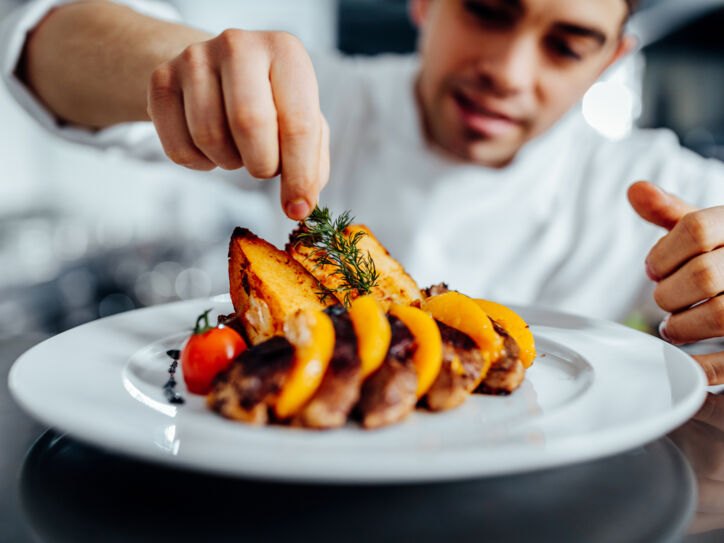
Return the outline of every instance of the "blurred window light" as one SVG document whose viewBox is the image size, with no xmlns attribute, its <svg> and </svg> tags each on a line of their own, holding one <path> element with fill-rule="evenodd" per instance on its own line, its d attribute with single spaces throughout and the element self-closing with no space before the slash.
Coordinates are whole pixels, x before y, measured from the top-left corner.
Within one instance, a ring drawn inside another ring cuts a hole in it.
<svg viewBox="0 0 724 543">
<path fill-rule="evenodd" d="M 637 102 L 635 94 L 624 83 L 614 80 L 596 82 L 584 96 L 582 106 L 583 115 L 587 123 L 605 137 L 616 140 L 626 137 L 632 131 L 637 114 Z"/>
<path fill-rule="evenodd" d="M 211 292 L 211 281 L 208 274 L 203 270 L 195 268 L 190 268 L 181 272 L 176 279 L 175 284 L 176 295 L 181 299 L 189 299 L 209 296 Z"/>
</svg>

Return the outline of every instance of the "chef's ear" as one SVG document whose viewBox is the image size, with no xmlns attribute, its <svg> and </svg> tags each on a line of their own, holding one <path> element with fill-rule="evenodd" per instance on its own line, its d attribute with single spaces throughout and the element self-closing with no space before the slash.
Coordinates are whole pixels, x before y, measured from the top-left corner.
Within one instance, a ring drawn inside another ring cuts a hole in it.
<svg viewBox="0 0 724 543">
<path fill-rule="evenodd" d="M 616 48 L 610 59 L 605 66 L 603 72 L 613 64 L 630 53 L 636 50 L 638 46 L 638 40 L 633 36 L 629 34 L 623 34 L 620 38 Z"/>
<path fill-rule="evenodd" d="M 424 26 L 429 10 L 430 4 L 435 0 L 409 0 L 408 7 L 409 15 L 414 25 L 418 28 L 420 28 Z"/>
</svg>

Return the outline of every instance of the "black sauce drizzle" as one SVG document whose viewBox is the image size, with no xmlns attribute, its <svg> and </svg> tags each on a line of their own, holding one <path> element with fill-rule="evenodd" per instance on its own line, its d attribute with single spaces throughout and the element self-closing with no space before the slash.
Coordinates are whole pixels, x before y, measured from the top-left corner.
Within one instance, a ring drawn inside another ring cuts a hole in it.
<svg viewBox="0 0 724 543">
<path fill-rule="evenodd" d="M 175 379 L 175 373 L 177 368 L 180 355 L 180 351 L 177 349 L 172 349 L 165 352 L 172 360 L 168 370 L 169 378 L 167 382 L 163 386 L 163 391 L 165 396 L 169 403 L 176 404 L 184 404 L 185 400 L 175 389 L 177 383 Z"/>
</svg>

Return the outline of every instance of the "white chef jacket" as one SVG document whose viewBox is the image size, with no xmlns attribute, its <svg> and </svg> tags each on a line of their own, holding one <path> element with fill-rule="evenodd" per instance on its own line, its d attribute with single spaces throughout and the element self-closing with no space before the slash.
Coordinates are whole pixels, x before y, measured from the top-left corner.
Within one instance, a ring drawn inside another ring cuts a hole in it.
<svg viewBox="0 0 724 543">
<path fill-rule="evenodd" d="M 412 86 L 419 66 L 417 55 L 348 58 L 329 53 L 312 55 L 319 84 L 321 105 L 331 129 L 331 177 L 319 200 L 337 213 L 349 208 L 360 222 L 365 222 L 421 286 L 443 281 L 466 294 L 517 304 L 533 304 L 615 320 L 623 320 L 635 306 L 650 300 L 651 285 L 644 273 L 644 257 L 663 231 L 642 221 L 629 206 L 625 192 L 636 179 L 650 181 L 700 207 L 724 204 L 724 165 L 681 148 L 675 136 L 667 130 L 637 130 L 622 141 L 609 141 L 586 124 L 577 106 L 548 132 L 525 146 L 510 166 L 499 170 L 463 163 L 438 154 L 424 140 Z M 128 123 L 96 132 L 60 124 L 13 75 L 27 33 L 57 1 L 35 0 L 5 19 L 0 39 L 3 79 L 19 104 L 45 128 L 63 138 L 98 148 L 119 148 L 134 158 L 167 161 L 151 123 Z M 138 0 L 123 2 L 147 14 L 171 21 L 179 17 L 167 4 Z M 267 191 L 275 203 L 278 198 L 277 184 L 247 178 L 238 182 L 239 187 Z M 215 173 L 199 173 L 200 178 Z"/>
</svg>

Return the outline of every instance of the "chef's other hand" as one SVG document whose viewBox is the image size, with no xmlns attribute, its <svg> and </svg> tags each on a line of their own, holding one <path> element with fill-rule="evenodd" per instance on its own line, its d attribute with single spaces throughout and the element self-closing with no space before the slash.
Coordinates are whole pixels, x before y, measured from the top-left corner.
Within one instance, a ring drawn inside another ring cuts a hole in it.
<svg viewBox="0 0 724 543">
<path fill-rule="evenodd" d="M 211 170 L 217 166 L 229 170 L 245 167 L 253 177 L 267 179 L 281 174 L 281 203 L 286 214 L 295 221 L 305 218 L 316 205 L 319 193 L 329 177 L 329 129 L 320 109 L 317 83 L 310 57 L 297 38 L 285 32 L 259 32 L 230 29 L 207 41 L 191 44 L 177 57 L 158 66 L 151 75 L 147 95 L 147 108 L 168 158 L 190 169 Z"/>
<path fill-rule="evenodd" d="M 679 345 L 724 336 L 724 265 L 724 206 L 699 210 L 648 182 L 637 182 L 630 187 L 628 193 L 629 201 L 636 212 L 647 221 L 667 229 L 668 233 L 661 238 L 650 251 L 645 262 L 647 274 L 657 283 L 654 293 L 655 301 L 661 308 L 670 313 L 660 326 L 660 335 L 672 344 Z M 711 354 L 694 356 L 706 372 L 710 384 L 724 384 L 724 352 Z"/>
</svg>

